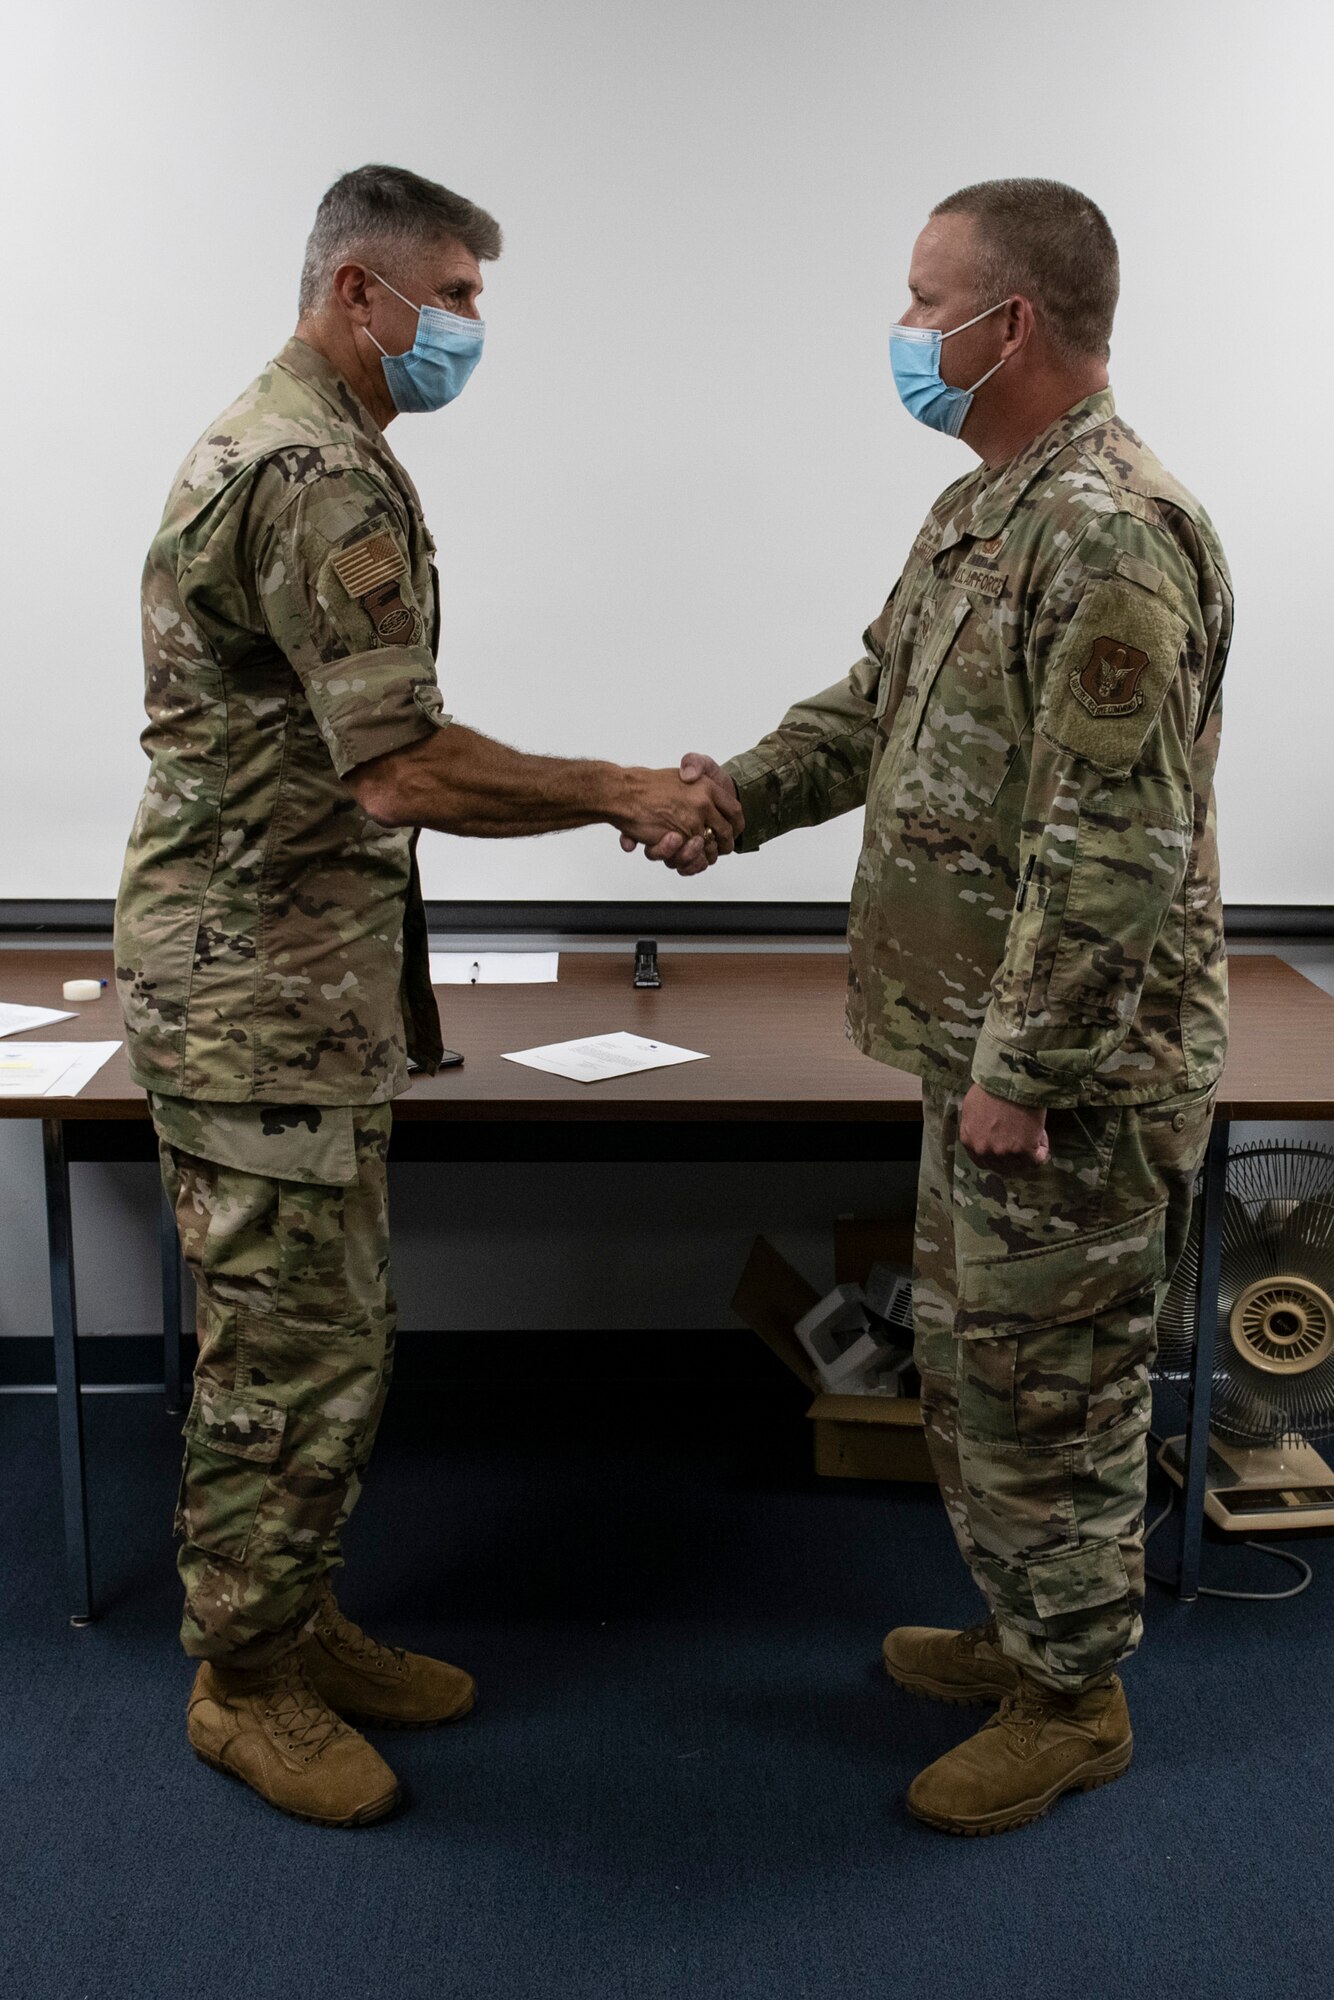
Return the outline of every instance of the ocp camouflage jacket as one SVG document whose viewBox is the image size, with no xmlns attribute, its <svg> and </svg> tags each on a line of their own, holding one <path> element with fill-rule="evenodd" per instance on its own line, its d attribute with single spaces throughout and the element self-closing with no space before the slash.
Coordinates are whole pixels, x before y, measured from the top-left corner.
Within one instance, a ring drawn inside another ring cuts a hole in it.
<svg viewBox="0 0 1334 2000">
<path fill-rule="evenodd" d="M 849 1035 L 868 1054 L 948 1089 L 976 1080 L 998 1096 L 1036 1105 L 1152 1101 L 1212 1085 L 1226 1053 L 1226 980 L 1213 791 L 1233 599 L 1225 558 L 1206 513 L 1119 418 L 1108 390 L 1080 402 L 999 472 L 980 469 L 950 486 L 931 510 L 886 605 L 864 636 L 865 653 L 844 680 L 792 708 L 770 737 L 730 762 L 748 822 L 741 848 L 865 805 L 865 834 L 850 905 Z"/>
</svg>

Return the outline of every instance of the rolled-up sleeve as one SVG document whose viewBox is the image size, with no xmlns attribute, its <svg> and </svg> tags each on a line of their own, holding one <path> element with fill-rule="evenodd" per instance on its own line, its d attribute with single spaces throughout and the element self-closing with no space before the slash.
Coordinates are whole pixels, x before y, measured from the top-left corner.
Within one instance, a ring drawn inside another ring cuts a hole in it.
<svg viewBox="0 0 1334 2000">
<path fill-rule="evenodd" d="M 266 628 L 297 674 L 338 775 L 408 745 L 447 724 L 430 642 L 431 607 L 418 603 L 403 527 L 387 494 L 363 471 L 328 471 L 305 483 L 269 527 L 256 564 L 259 601 Z"/>
</svg>

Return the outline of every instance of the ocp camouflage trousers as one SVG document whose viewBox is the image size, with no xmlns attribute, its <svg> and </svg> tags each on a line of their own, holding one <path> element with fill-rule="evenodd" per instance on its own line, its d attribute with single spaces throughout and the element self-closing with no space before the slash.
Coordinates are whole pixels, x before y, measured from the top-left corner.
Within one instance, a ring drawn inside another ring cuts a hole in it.
<svg viewBox="0 0 1334 2000">
<path fill-rule="evenodd" d="M 219 1107 L 212 1136 L 209 1104 L 154 1100 L 163 1178 L 198 1295 L 199 1352 L 176 1522 L 182 1541 L 179 1566 L 187 1595 L 181 1635 L 187 1654 L 258 1666 L 286 1649 L 308 1615 L 322 1577 L 338 1563 L 341 1530 L 356 1501 L 385 1400 L 392 1362 L 394 1305 L 390 1289 L 386 1173 L 391 1107 L 383 1105 L 325 1110 Z M 282 1174 L 257 1172 L 270 1151 Z M 244 1165 L 208 1158 L 212 1149 Z"/>
<path fill-rule="evenodd" d="M 958 1143 L 961 1096 L 926 1091 L 916 1233 L 914 1300 L 915 1345 L 929 1449 L 960 1549 L 997 1621 L 1004 1651 L 1031 1678 L 1060 1689 L 1076 1689 L 1106 1674 L 1140 1642 L 1144 1593 L 1143 1529 L 1156 1312 L 1186 1240 L 1194 1182 L 1207 1142 L 1214 1092 L 1152 1105 L 1051 1111 L 1047 1123 L 1052 1155 L 1046 1165 L 997 1172 L 976 1166 Z"/>
</svg>

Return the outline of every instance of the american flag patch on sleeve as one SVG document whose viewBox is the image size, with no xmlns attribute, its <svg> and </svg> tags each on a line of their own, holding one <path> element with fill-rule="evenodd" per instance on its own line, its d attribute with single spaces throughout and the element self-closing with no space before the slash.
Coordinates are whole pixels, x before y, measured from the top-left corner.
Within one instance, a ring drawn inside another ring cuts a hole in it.
<svg viewBox="0 0 1334 2000">
<path fill-rule="evenodd" d="M 349 595 L 355 599 L 362 600 L 373 590 L 408 572 L 408 562 L 391 535 L 381 532 L 372 534 L 351 545 L 332 557 L 332 567 Z"/>
</svg>

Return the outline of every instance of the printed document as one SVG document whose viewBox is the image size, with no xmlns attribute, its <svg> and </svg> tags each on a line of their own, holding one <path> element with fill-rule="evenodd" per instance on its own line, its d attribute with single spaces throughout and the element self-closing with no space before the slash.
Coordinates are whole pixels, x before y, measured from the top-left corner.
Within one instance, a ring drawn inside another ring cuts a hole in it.
<svg viewBox="0 0 1334 2000">
<path fill-rule="evenodd" d="M 558 952 L 531 953 L 501 952 L 431 952 L 430 957 L 431 985 L 470 984 L 553 983 L 558 980 Z"/>
<path fill-rule="evenodd" d="M 506 1055 L 504 1059 L 584 1083 L 625 1076 L 656 1068 L 709 1059 L 704 1053 L 655 1042 L 625 1031 L 611 1034 L 548 1045 Z"/>
<path fill-rule="evenodd" d="M 25 1032 L 75 1017 L 71 1011 L 53 1009 L 44 1007 L 0 1002 L 0 1037 Z"/>
<path fill-rule="evenodd" d="M 122 1045 L 119 1041 L 91 1042 L 71 1043 L 44 1042 L 8 1043 L 0 1047 L 0 1095 L 8 1097 L 65 1097 L 77 1095 L 88 1081 Z"/>
</svg>

